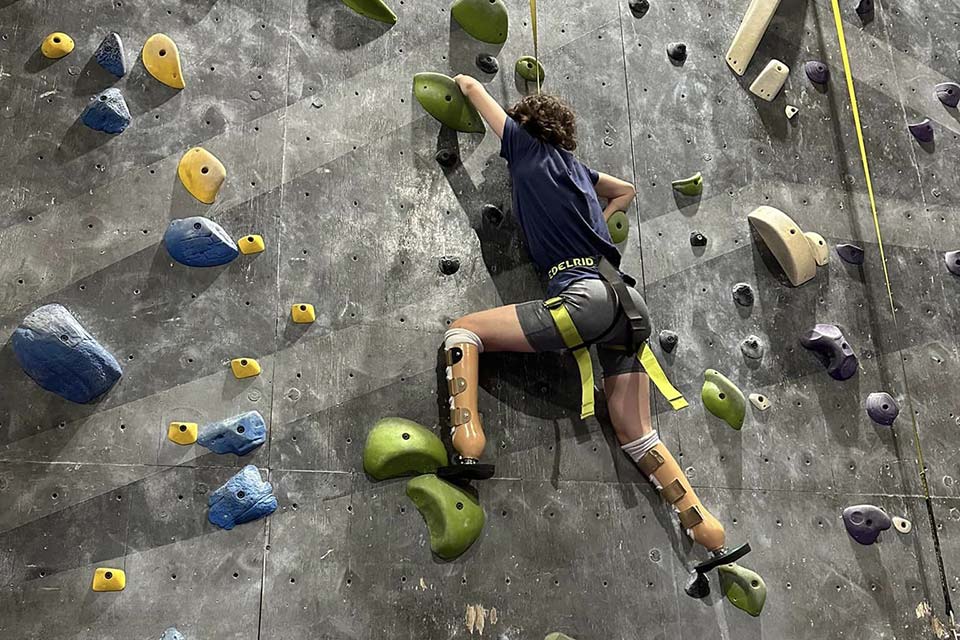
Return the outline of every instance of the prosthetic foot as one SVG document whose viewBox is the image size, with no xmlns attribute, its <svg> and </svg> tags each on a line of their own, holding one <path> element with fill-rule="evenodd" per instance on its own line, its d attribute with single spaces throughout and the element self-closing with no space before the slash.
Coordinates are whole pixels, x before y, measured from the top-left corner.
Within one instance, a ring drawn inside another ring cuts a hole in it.
<svg viewBox="0 0 960 640">
<path fill-rule="evenodd" d="M 448 332 L 446 343 L 446 374 L 450 399 L 450 418 L 452 429 L 452 444 L 457 453 L 454 464 L 438 469 L 437 476 L 451 480 L 487 479 L 493 476 L 494 465 L 479 463 L 486 441 L 477 407 L 478 403 L 478 375 L 479 357 L 482 347 L 468 341 L 453 343 L 458 331 L 468 334 L 462 337 L 479 339 L 471 332 L 455 329 Z"/>
</svg>

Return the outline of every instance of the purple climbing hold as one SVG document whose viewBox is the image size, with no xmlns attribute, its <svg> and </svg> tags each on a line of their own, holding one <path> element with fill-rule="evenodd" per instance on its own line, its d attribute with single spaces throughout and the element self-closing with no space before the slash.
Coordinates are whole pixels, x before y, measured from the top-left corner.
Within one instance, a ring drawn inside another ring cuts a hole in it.
<svg viewBox="0 0 960 640">
<path fill-rule="evenodd" d="M 855 7 L 855 10 L 858 15 L 863 16 L 870 15 L 874 10 L 873 0 L 857 0 Z"/>
<path fill-rule="evenodd" d="M 119 89 L 111 87 L 92 97 L 81 116 L 81 120 L 86 126 L 99 131 L 114 134 L 122 133 L 129 125 L 131 121 L 131 116 L 126 103 Z"/>
<path fill-rule="evenodd" d="M 253 465 L 247 465 L 223 485 L 208 496 L 208 519 L 211 523 L 228 530 L 236 525 L 264 517 L 274 512 L 278 505 L 277 499 L 272 493 L 272 485 L 262 480 L 259 469 Z"/>
<path fill-rule="evenodd" d="M 829 79 L 829 69 L 823 62 L 814 60 L 813 61 L 809 61 L 804 64 L 804 70 L 808 78 L 813 82 L 817 84 L 826 84 Z"/>
<path fill-rule="evenodd" d="M 899 413 L 899 408 L 894 398 L 885 392 L 876 392 L 868 395 L 866 402 L 866 410 L 870 418 L 878 424 L 886 426 L 891 426 L 896 419 Z"/>
<path fill-rule="evenodd" d="M 873 505 L 866 504 L 847 507 L 841 514 L 848 533 L 854 540 L 863 545 L 871 545 L 877 540 L 881 532 L 890 528 L 892 519 L 881 509 Z"/>
<path fill-rule="evenodd" d="M 949 251 L 944 254 L 944 258 L 948 271 L 954 275 L 960 276 L 960 251 Z"/>
<path fill-rule="evenodd" d="M 683 63 L 687 57 L 687 48 L 685 44 L 681 42 L 667 44 L 667 54 L 670 60 L 676 63 Z"/>
<path fill-rule="evenodd" d="M 934 131 L 931 122 L 928 118 L 926 118 L 920 122 L 908 124 L 908 128 L 915 138 L 922 143 L 928 143 L 933 141 L 934 137 Z"/>
<path fill-rule="evenodd" d="M 110 32 L 100 44 L 94 54 L 94 58 L 99 65 L 118 78 L 124 76 L 127 70 L 124 48 L 120 36 L 115 32 Z"/>
<path fill-rule="evenodd" d="M 502 222 L 504 218 L 504 214 L 500 208 L 492 204 L 484 204 L 481 210 L 481 214 L 484 220 L 495 226 L 499 226 Z"/>
<path fill-rule="evenodd" d="M 837 380 L 845 380 L 853 376 L 858 368 L 858 359 L 839 328 L 832 324 L 816 324 L 812 330 L 800 337 L 801 344 L 806 348 L 815 352 L 826 368 L 830 376 Z"/>
<path fill-rule="evenodd" d="M 960 102 L 960 84 L 949 82 L 940 83 L 935 86 L 935 92 L 939 100 L 945 105 L 952 108 L 956 108 Z"/>
<path fill-rule="evenodd" d="M 861 265 L 864 261 L 864 250 L 858 246 L 850 244 L 837 244 L 836 249 L 837 253 L 841 259 L 850 264 Z"/>
<path fill-rule="evenodd" d="M 475 62 L 476 66 L 482 71 L 487 74 L 496 74 L 499 70 L 499 64 L 497 58 L 492 55 L 485 53 L 481 53 L 476 56 Z"/>
</svg>

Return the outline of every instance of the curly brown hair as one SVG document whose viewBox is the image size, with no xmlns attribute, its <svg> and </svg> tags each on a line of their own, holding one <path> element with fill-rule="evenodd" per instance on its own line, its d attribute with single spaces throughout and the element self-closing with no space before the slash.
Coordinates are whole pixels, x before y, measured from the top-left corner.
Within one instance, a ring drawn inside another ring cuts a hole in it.
<svg viewBox="0 0 960 640">
<path fill-rule="evenodd" d="M 507 110 L 507 114 L 533 136 L 542 141 L 572 152 L 577 148 L 576 135 L 576 119 L 573 110 L 562 100 L 556 96 L 544 94 L 527 95 Z"/>
</svg>

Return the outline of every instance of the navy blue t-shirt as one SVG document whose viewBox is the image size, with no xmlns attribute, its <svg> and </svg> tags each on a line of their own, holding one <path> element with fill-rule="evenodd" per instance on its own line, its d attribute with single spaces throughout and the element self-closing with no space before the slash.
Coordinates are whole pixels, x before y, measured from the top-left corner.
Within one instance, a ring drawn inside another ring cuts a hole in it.
<svg viewBox="0 0 960 640">
<path fill-rule="evenodd" d="M 500 155 L 507 160 L 513 183 L 513 209 L 523 231 L 530 256 L 539 271 L 548 278 L 547 297 L 555 296 L 572 283 L 582 279 L 600 277 L 595 266 L 598 256 L 605 256 L 615 267 L 619 267 L 621 256 L 610 236 L 594 186 L 599 177 L 597 172 L 585 166 L 569 152 L 535 138 L 508 116 L 503 131 Z"/>
</svg>

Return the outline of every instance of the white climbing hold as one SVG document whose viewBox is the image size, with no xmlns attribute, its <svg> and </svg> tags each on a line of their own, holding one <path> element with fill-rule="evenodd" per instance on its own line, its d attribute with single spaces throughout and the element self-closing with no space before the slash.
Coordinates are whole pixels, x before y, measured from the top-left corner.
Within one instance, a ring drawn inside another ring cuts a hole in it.
<svg viewBox="0 0 960 640">
<path fill-rule="evenodd" d="M 912 523 L 908 520 L 904 518 L 897 516 L 893 516 L 892 519 L 893 524 L 897 531 L 902 534 L 909 534 L 912 530 Z"/>
<path fill-rule="evenodd" d="M 767 410 L 770 406 L 770 402 L 768 397 L 761 394 L 754 393 L 749 395 L 749 399 L 753 406 L 759 410 L 763 411 Z"/>
<path fill-rule="evenodd" d="M 784 109 L 785 110 L 785 114 L 788 119 L 793 119 L 797 114 L 799 110 L 796 106 L 791 105 L 787 104 Z"/>
</svg>

